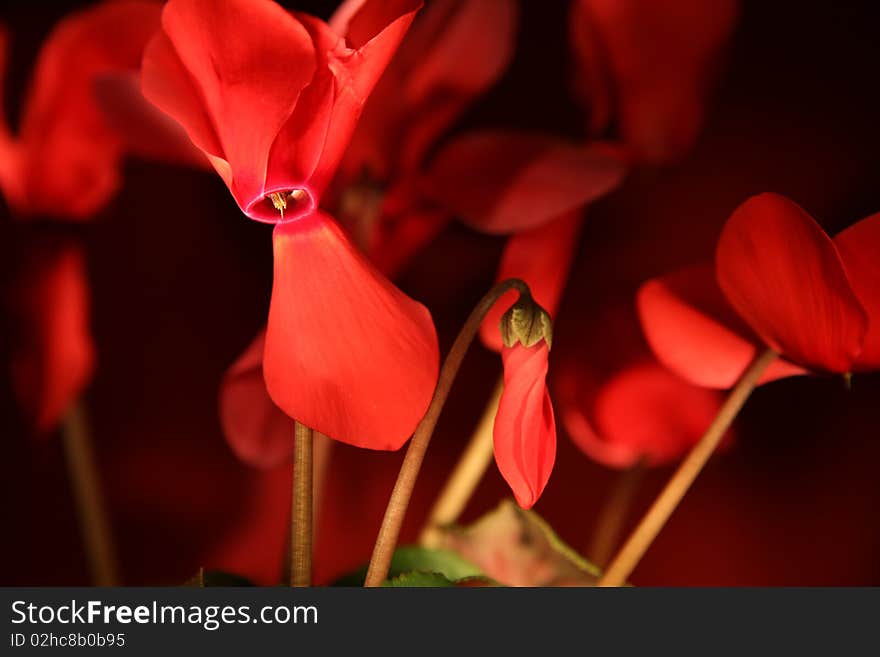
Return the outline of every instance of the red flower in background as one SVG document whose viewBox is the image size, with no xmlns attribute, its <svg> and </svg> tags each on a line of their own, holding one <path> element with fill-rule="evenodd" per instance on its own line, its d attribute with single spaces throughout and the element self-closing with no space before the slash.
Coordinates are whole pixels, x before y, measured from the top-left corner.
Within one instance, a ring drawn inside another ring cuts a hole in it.
<svg viewBox="0 0 880 657">
<path fill-rule="evenodd" d="M 875 256 L 880 248 L 880 215 L 870 216 L 831 239 L 808 213 L 784 197 L 764 193 L 743 203 L 728 220 L 717 245 L 715 268 L 693 268 L 646 283 L 639 293 L 639 307 L 644 333 L 659 359 L 681 376 L 700 385 L 722 388 L 732 386 L 762 344 L 782 354 L 765 375 L 764 381 L 809 371 L 845 374 L 855 370 L 875 369 L 880 363 L 877 313 L 880 308 L 877 292 L 880 276 Z"/>
<path fill-rule="evenodd" d="M 454 218 L 443 198 L 425 198 L 418 184 L 429 163 L 429 157 L 448 129 L 472 103 L 503 75 L 513 55 L 519 10 L 516 0 L 433 0 L 419 16 L 365 106 L 363 116 L 342 161 L 335 185 L 337 192 L 335 210 L 379 269 L 392 276 Z"/>
<path fill-rule="evenodd" d="M 106 2 L 68 17 L 56 27 L 40 50 L 29 90 L 22 111 L 19 133 L 13 136 L 5 122 L 0 122 L 0 188 L 16 214 L 80 220 L 88 219 L 110 199 L 120 185 L 119 168 L 124 148 L 123 139 L 108 123 L 94 96 L 94 83 L 101 75 L 138 70 L 144 46 L 158 26 L 160 6 L 153 2 L 134 0 L 121 0 L 117 2 Z"/>
<path fill-rule="evenodd" d="M 95 84 L 105 75 L 131 74 L 139 67 L 142 50 L 159 23 L 160 5 L 141 0 L 122 0 L 100 4 L 67 17 L 56 26 L 40 49 L 21 112 L 20 127 L 16 135 L 0 117 L 0 189 L 16 217 L 86 222 L 108 202 L 120 186 L 120 166 L 127 145 L 105 116 L 93 93 Z M 33 253 L 24 253 L 12 304 L 17 338 L 13 360 L 14 389 L 28 417 L 39 431 L 51 430 L 88 383 L 94 368 L 94 349 L 89 327 L 88 290 L 83 252 L 76 244 L 33 241 Z M 0 36 L 0 87 L 6 72 L 7 36 L 4 30 Z M 32 231 L 43 231 L 46 226 L 34 224 Z"/>
<path fill-rule="evenodd" d="M 218 6 L 198 0 L 171 0 L 163 11 L 162 28 L 145 52 L 142 82 L 145 96 L 182 123 L 195 144 L 204 151 L 230 189 L 242 210 L 255 220 L 277 223 L 274 233 L 275 276 L 263 358 L 263 374 L 270 397 L 287 415 L 337 440 L 375 449 L 397 449 L 406 441 L 426 409 L 436 383 L 439 355 L 433 324 L 427 310 L 398 291 L 365 261 L 330 217 L 317 210 L 317 204 L 346 147 L 363 104 L 419 8 L 419 2 L 351 1 L 343 4 L 328 24 L 303 14 L 290 14 L 269 0 L 238 0 Z M 257 462 L 270 462 L 281 456 L 256 444 L 243 451 Z"/>
<path fill-rule="evenodd" d="M 640 161 L 661 162 L 681 156 L 695 140 L 703 122 L 705 97 L 718 57 L 736 22 L 738 11 L 737 0 L 706 2 L 702 0 L 574 0 L 571 12 L 571 41 L 577 69 L 575 84 L 579 96 L 590 111 L 588 131 L 595 136 L 602 135 L 615 124 L 620 138 L 633 158 Z"/>
<path fill-rule="evenodd" d="M 524 508 L 531 508 L 541 495 L 552 472 L 556 453 L 556 430 L 553 409 L 546 383 L 549 347 L 544 339 L 529 348 L 518 342 L 510 347 L 504 347 L 501 352 L 504 369 L 504 385 L 494 426 L 494 444 L 495 460 L 502 475 L 512 490 L 519 505 Z"/>
<path fill-rule="evenodd" d="M 723 400 L 719 393 L 689 383 L 664 367 L 653 357 L 640 334 L 636 314 L 630 304 L 611 305 L 595 310 L 595 319 L 584 326 L 579 325 L 577 343 L 559 341 L 561 357 L 555 366 L 554 389 L 561 423 L 576 445 L 593 460 L 612 468 L 628 468 L 640 462 L 653 466 L 666 464 L 681 458 L 699 439 L 717 414 Z"/>
<path fill-rule="evenodd" d="M 22 408 L 34 427 L 41 432 L 49 431 L 66 412 L 72 401 L 77 398 L 92 376 L 95 358 L 89 323 L 89 294 L 83 252 L 77 245 L 71 243 L 35 244 L 23 254 L 25 260 L 13 293 L 11 312 L 19 319 L 15 336 L 16 349 L 12 357 L 12 370 L 14 389 Z"/>
</svg>

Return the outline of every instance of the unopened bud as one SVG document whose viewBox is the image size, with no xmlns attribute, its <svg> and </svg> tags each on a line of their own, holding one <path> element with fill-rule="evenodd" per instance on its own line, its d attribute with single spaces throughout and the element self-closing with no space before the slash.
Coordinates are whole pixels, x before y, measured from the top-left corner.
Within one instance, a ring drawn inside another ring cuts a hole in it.
<svg viewBox="0 0 880 657">
<path fill-rule="evenodd" d="M 548 348 L 552 346 L 552 321 L 548 313 L 527 294 L 522 294 L 515 304 L 502 316 L 500 327 L 503 343 L 507 348 L 519 343 L 526 347 L 531 347 L 543 340 L 547 343 Z"/>
</svg>

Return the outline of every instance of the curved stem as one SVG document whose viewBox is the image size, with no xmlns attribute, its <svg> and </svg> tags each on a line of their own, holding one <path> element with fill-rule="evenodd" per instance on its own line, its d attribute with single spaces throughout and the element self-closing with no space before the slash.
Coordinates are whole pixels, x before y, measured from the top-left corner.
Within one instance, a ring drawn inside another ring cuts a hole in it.
<svg viewBox="0 0 880 657">
<path fill-rule="evenodd" d="M 312 563 L 313 483 L 313 431 L 299 422 L 295 422 L 294 469 L 293 476 L 291 522 L 291 553 L 290 586 L 297 587 L 306 587 L 311 585 Z"/>
<path fill-rule="evenodd" d="M 108 517 L 103 498 L 86 410 L 83 401 L 79 400 L 72 405 L 64 420 L 62 428 L 62 440 L 66 454 L 67 466 L 76 505 L 80 527 L 94 583 L 98 586 L 117 586 L 119 582 L 117 562 Z"/>
<path fill-rule="evenodd" d="M 499 377 L 489 400 L 468 444 L 432 508 L 425 526 L 420 536 L 419 543 L 426 547 L 438 547 L 442 537 L 441 528 L 456 522 L 468 502 L 492 461 L 494 452 L 493 435 L 494 422 L 503 388 L 503 378 Z"/>
<path fill-rule="evenodd" d="M 483 297 L 471 313 L 452 346 L 441 369 L 435 391 L 427 411 L 414 432 L 389 501 L 375 545 L 365 581 L 365 586 L 372 587 L 380 586 L 387 576 L 402 524 L 419 471 L 439 417 L 464 356 L 477 333 L 483 320 L 496 301 L 509 290 L 516 289 L 523 296 L 531 296 L 528 286 L 519 279 L 509 279 L 497 284 Z"/>
<path fill-rule="evenodd" d="M 762 374 L 778 355 L 774 350 L 767 350 L 754 358 L 731 391 L 716 417 L 701 439 L 693 448 L 660 494 L 598 582 L 598 586 L 620 586 L 625 582 L 661 530 L 709 459 L 734 419 L 757 384 Z"/>
<path fill-rule="evenodd" d="M 619 542 L 621 533 L 646 470 L 644 459 L 640 459 L 632 466 L 618 474 L 608 497 L 600 510 L 590 547 L 587 554 L 593 563 L 601 568 L 606 566 Z"/>
</svg>

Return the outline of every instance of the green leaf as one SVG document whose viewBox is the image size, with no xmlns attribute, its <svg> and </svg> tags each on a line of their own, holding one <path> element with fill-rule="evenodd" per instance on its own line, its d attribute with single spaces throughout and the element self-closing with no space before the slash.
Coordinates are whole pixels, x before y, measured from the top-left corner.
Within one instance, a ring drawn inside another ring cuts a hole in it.
<svg viewBox="0 0 880 657">
<path fill-rule="evenodd" d="M 483 576 L 482 571 L 476 566 L 450 550 L 425 548 L 417 546 L 402 546 L 395 551 L 389 573 L 389 578 L 394 578 L 403 574 L 408 574 L 414 571 L 439 574 L 451 582 L 467 578 Z M 345 576 L 334 582 L 334 586 L 362 586 L 366 575 L 367 565 L 354 572 Z"/>
</svg>

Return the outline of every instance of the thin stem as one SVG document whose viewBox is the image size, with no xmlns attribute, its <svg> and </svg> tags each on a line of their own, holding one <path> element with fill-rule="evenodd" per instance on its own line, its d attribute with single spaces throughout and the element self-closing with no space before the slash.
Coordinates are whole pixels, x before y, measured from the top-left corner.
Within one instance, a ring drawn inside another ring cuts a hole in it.
<svg viewBox="0 0 880 657">
<path fill-rule="evenodd" d="M 290 587 L 306 587 L 311 585 L 312 571 L 313 474 L 313 431 L 301 423 L 295 422 L 295 435 L 291 519 L 291 552 Z"/>
<path fill-rule="evenodd" d="M 430 513 L 428 521 L 422 531 L 419 541 L 424 547 L 438 547 L 442 537 L 442 528 L 457 521 L 492 461 L 494 452 L 493 435 L 494 422 L 503 388 L 503 378 L 499 378 L 490 398 L 466 448 L 441 492 Z"/>
<path fill-rule="evenodd" d="M 74 403 L 65 417 L 62 427 L 62 440 L 66 454 L 67 466 L 81 531 L 94 584 L 98 586 L 116 586 L 119 582 L 117 561 L 97 468 L 85 405 L 81 400 Z"/>
<path fill-rule="evenodd" d="M 372 587 L 380 586 L 387 576 L 402 524 L 417 477 L 435 427 L 463 358 L 479 329 L 481 323 L 494 304 L 503 294 L 512 289 L 518 290 L 521 296 L 531 296 L 527 285 L 519 279 L 508 279 L 498 284 L 483 297 L 471 313 L 453 344 L 441 370 L 432 400 L 423 418 L 417 427 L 411 439 L 387 507 L 374 549 L 365 581 L 365 586 Z"/>
<path fill-rule="evenodd" d="M 661 530 L 709 459 L 768 366 L 774 361 L 778 354 L 772 350 L 767 350 L 759 355 L 750 363 L 730 393 L 713 421 L 701 439 L 693 448 L 660 494 L 598 582 L 598 586 L 620 586 L 625 582 Z"/>
<path fill-rule="evenodd" d="M 600 567 L 606 566 L 618 545 L 621 533 L 646 470 L 644 459 L 640 460 L 619 474 L 606 501 L 600 511 L 593 534 L 591 545 L 587 553 L 594 564 Z"/>
</svg>

